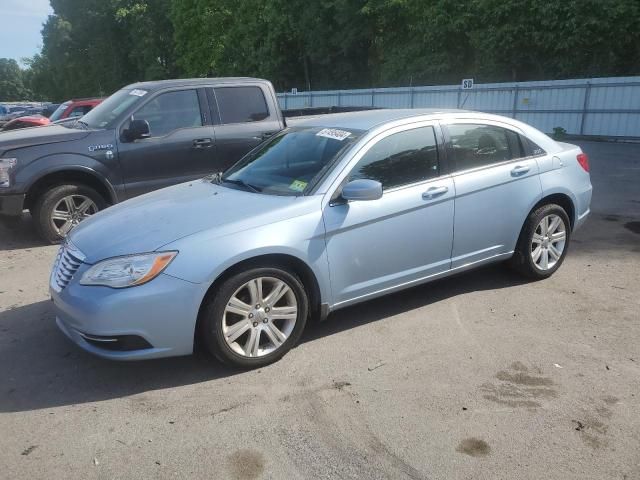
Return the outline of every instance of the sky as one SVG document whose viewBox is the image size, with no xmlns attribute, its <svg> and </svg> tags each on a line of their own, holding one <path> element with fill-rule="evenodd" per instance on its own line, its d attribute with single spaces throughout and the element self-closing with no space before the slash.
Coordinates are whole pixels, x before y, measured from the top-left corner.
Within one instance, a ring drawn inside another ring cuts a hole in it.
<svg viewBox="0 0 640 480">
<path fill-rule="evenodd" d="M 42 26 L 48 15 L 53 13 L 48 0 L 0 0 L 0 58 L 12 58 L 19 62 L 21 58 L 32 56 L 40 51 L 42 44 L 41 32 Z"/>
</svg>

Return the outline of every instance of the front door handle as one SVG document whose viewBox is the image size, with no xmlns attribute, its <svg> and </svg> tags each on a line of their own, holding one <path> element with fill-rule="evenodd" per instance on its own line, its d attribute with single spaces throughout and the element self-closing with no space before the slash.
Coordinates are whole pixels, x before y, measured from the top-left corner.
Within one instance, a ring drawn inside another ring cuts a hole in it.
<svg viewBox="0 0 640 480">
<path fill-rule="evenodd" d="M 208 148 L 212 146 L 213 142 L 211 138 L 202 138 L 198 139 L 193 140 L 193 148 Z"/>
<path fill-rule="evenodd" d="M 422 193 L 422 198 L 425 199 L 432 199 L 442 195 L 448 192 L 448 187 L 444 186 L 440 186 L 442 187 L 432 187 L 430 188 L 426 191 Z"/>
<path fill-rule="evenodd" d="M 514 167 L 511 171 L 511 175 L 514 176 L 520 176 L 525 174 L 530 171 L 530 167 L 525 165 L 521 165 Z"/>
</svg>

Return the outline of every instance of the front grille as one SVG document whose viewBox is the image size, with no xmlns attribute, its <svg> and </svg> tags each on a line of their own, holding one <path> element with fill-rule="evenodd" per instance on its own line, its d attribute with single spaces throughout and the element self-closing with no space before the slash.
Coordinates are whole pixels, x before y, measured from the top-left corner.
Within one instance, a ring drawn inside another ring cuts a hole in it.
<svg viewBox="0 0 640 480">
<path fill-rule="evenodd" d="M 52 279 L 60 289 L 64 289 L 68 284 L 82 263 L 84 257 L 75 249 L 65 242 L 61 247 L 56 258 L 53 271 L 53 277 Z"/>
</svg>

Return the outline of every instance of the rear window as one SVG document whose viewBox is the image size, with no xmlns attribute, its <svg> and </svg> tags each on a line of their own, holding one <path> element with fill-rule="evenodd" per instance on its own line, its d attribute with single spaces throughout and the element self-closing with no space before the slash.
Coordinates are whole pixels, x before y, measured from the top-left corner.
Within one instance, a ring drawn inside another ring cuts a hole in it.
<svg viewBox="0 0 640 480">
<path fill-rule="evenodd" d="M 214 89 L 220 116 L 221 124 L 243 123 L 260 121 L 269 117 L 269 113 L 267 104 L 261 88 L 253 86 L 245 87 L 218 87 Z"/>
</svg>

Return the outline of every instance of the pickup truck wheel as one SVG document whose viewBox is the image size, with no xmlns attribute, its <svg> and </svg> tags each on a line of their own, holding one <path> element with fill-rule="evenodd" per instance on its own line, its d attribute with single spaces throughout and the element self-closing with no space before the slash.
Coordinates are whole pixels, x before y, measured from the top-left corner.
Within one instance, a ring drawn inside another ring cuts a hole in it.
<svg viewBox="0 0 640 480">
<path fill-rule="evenodd" d="M 308 302 L 305 290 L 300 280 L 294 275 L 279 268 L 252 268 L 229 277 L 211 297 L 203 310 L 201 321 L 201 334 L 209 350 L 216 358 L 224 363 L 241 368 L 256 368 L 275 362 L 287 353 L 297 342 L 304 328 L 308 313 Z"/>
<path fill-rule="evenodd" d="M 41 237 L 49 243 L 58 243 L 68 234 L 71 229 L 90 216 L 105 208 L 108 204 L 101 195 L 90 187 L 80 184 L 74 185 L 60 185 L 49 188 L 36 200 L 32 213 L 36 229 Z"/>
<path fill-rule="evenodd" d="M 568 251 L 571 231 L 569 217 L 563 208 L 555 204 L 546 204 L 531 212 L 523 228 L 511 263 L 513 267 L 525 276 L 535 279 L 542 279 L 550 277 L 561 265 Z"/>
</svg>

